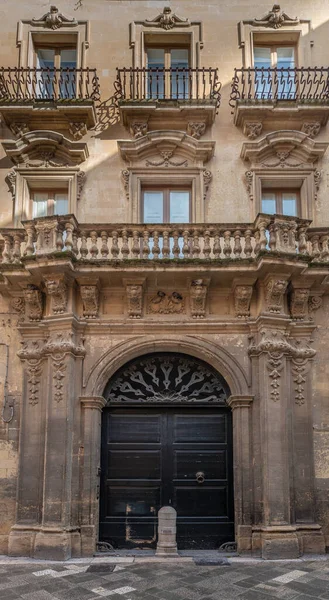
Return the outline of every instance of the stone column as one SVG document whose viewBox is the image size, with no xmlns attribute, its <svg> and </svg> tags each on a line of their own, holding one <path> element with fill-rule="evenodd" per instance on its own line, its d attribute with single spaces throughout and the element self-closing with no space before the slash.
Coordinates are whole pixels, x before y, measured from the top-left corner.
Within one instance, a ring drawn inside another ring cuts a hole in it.
<svg viewBox="0 0 329 600">
<path fill-rule="evenodd" d="M 233 412 L 233 458 L 234 480 L 235 514 L 236 537 L 238 552 L 247 552 L 251 551 L 252 524 L 252 479 L 251 472 L 252 468 L 251 427 L 251 409 L 254 396 L 236 395 L 228 398 L 228 403 Z"/>
<path fill-rule="evenodd" d="M 82 479 L 82 501 L 81 511 L 82 515 L 81 536 L 81 546 L 82 556 L 92 556 L 95 551 L 98 535 L 99 509 L 100 461 L 101 435 L 101 412 L 107 401 L 101 396 L 93 396 L 91 397 L 81 397 L 80 402 L 83 410 L 82 414 L 83 434 L 83 456 Z"/>
</svg>

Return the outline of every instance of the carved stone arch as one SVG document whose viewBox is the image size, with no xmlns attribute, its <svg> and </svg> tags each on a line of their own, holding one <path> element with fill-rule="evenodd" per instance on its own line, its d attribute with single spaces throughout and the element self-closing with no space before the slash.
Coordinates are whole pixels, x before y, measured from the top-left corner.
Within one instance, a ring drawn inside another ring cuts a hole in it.
<svg viewBox="0 0 329 600">
<path fill-rule="evenodd" d="M 233 396 L 249 395 L 250 391 L 247 376 L 239 362 L 225 349 L 218 345 L 195 336 L 168 336 L 166 340 L 135 337 L 129 341 L 125 341 L 106 352 L 95 364 L 91 369 L 84 384 L 84 396 L 102 396 L 109 380 L 119 369 L 133 359 L 149 354 L 161 352 L 174 352 L 184 354 L 199 359 L 214 368 L 225 380 Z"/>
</svg>

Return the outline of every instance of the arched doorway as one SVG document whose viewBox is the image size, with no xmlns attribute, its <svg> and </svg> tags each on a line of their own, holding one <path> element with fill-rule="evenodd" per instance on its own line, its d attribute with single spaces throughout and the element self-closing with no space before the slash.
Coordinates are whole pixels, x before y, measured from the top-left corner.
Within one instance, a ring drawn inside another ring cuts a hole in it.
<svg viewBox="0 0 329 600">
<path fill-rule="evenodd" d="M 163 352 L 146 355 L 133 360 L 119 369 L 107 384 L 104 394 L 107 404 L 103 411 L 102 424 L 100 525 L 99 539 L 118 547 L 156 547 L 157 512 L 162 506 L 170 504 L 177 509 L 177 539 L 179 548 L 217 548 L 223 543 L 234 539 L 232 451 L 232 429 L 231 412 L 226 402 L 231 393 L 223 377 L 205 362 L 184 354 Z"/>
</svg>

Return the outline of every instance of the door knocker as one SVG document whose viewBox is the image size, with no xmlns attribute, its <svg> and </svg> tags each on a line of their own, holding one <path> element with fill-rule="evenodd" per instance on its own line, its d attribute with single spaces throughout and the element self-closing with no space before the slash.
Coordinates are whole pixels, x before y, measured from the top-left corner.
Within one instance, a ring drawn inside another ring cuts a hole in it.
<svg viewBox="0 0 329 600">
<path fill-rule="evenodd" d="M 200 484 L 201 484 L 205 481 L 205 477 L 204 472 L 200 471 L 196 473 L 196 481 Z"/>
</svg>

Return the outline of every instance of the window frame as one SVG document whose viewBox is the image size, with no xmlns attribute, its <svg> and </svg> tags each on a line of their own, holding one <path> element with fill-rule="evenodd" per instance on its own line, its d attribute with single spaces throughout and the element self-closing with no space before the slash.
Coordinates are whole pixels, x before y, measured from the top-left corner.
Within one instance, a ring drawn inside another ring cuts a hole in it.
<svg viewBox="0 0 329 600">
<path fill-rule="evenodd" d="M 77 45 L 71 44 L 64 42 L 62 45 L 59 41 L 56 43 L 48 42 L 42 43 L 34 44 L 34 59 L 33 63 L 35 68 L 37 68 L 38 54 L 38 50 L 54 50 L 54 69 L 61 69 L 61 50 L 76 50 L 76 64 L 75 68 L 77 68 L 78 60 L 78 50 Z"/>
<path fill-rule="evenodd" d="M 31 205 L 31 214 L 32 218 L 39 218 L 37 217 L 33 217 L 33 203 L 35 202 L 34 195 L 38 193 L 48 194 L 47 205 L 47 213 L 48 214 L 44 215 L 48 217 L 53 216 L 60 214 L 54 212 L 55 204 L 55 198 L 56 194 L 65 192 L 67 197 L 67 212 L 62 214 L 69 214 L 69 186 L 62 188 L 55 188 L 51 187 L 45 188 L 35 188 L 29 189 Z"/>
<path fill-rule="evenodd" d="M 261 212 L 265 214 L 277 214 L 285 216 L 289 216 L 299 218 L 301 218 L 301 213 L 300 188 L 292 188 L 278 187 L 274 188 L 262 186 L 261 193 Z M 296 196 L 296 215 L 284 215 L 282 210 L 283 202 L 283 193 L 294 193 Z M 263 196 L 264 193 L 271 193 L 275 195 L 276 209 L 275 213 L 265 213 L 262 208 Z"/>
<path fill-rule="evenodd" d="M 144 217 L 144 196 L 145 192 L 163 192 L 163 215 L 168 217 L 168 219 L 164 219 L 161 224 L 170 223 L 170 192 L 181 191 L 188 192 L 189 196 L 189 221 L 186 223 L 192 223 L 192 185 L 189 186 L 185 185 L 175 185 L 171 186 L 163 185 L 142 185 L 141 190 L 141 196 L 140 215 L 141 223 L 145 224 Z"/>
<path fill-rule="evenodd" d="M 252 47 L 252 54 L 253 66 L 255 69 L 255 63 L 254 48 L 269 48 L 271 52 L 271 64 L 270 68 L 277 68 L 277 48 L 293 48 L 294 52 L 294 68 L 298 68 L 298 47 L 297 43 L 286 41 L 288 42 L 278 42 L 274 43 L 266 42 L 260 42 L 254 41 Z M 273 60 L 273 58 L 276 54 L 276 60 Z"/>
</svg>

